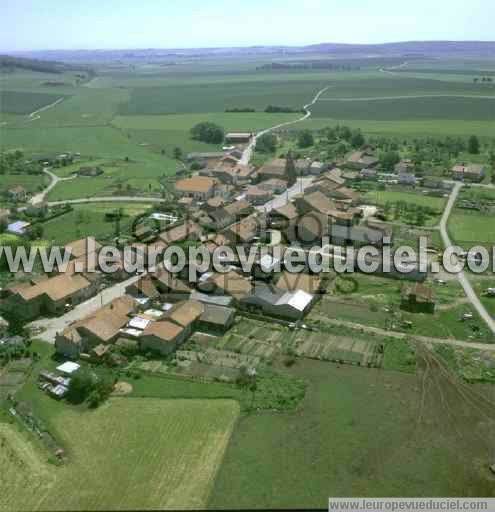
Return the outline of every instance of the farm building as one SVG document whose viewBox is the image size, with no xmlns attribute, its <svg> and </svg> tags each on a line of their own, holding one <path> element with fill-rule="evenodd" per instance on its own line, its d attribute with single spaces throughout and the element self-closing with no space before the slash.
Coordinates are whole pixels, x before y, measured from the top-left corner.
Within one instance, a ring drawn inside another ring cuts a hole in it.
<svg viewBox="0 0 495 512">
<path fill-rule="evenodd" d="M 321 283 L 322 282 L 319 276 L 302 273 L 292 273 L 285 271 L 281 273 L 276 285 L 281 290 L 285 290 L 293 292 L 299 290 L 301 290 L 309 294 L 315 294 L 320 291 Z"/>
<path fill-rule="evenodd" d="M 54 277 L 45 279 L 34 284 L 30 283 L 26 283 L 8 288 L 5 291 L 6 297 L 3 302 L 3 307 L 7 310 L 11 311 L 15 310 L 18 315 L 26 320 L 31 320 L 43 314 L 53 315 L 63 313 L 67 306 L 73 306 L 78 304 L 91 297 L 96 291 L 96 285 L 81 275 L 75 275 L 61 274 Z"/>
<path fill-rule="evenodd" d="M 352 168 L 358 170 L 374 167 L 379 163 L 379 159 L 374 156 L 368 152 L 364 151 L 355 151 L 348 157 L 345 163 L 346 167 Z"/>
<path fill-rule="evenodd" d="M 174 351 L 186 338 L 186 332 L 181 326 L 166 320 L 162 321 L 152 322 L 143 332 L 139 340 L 140 349 L 145 352 L 148 351 L 160 353 L 162 355 L 167 355 Z"/>
<path fill-rule="evenodd" d="M 75 322 L 56 335 L 55 344 L 55 349 L 57 353 L 68 357 L 77 358 L 82 352 L 86 353 L 90 351 L 98 345 L 111 343 L 117 339 L 120 334 L 120 330 L 125 327 L 129 320 L 129 315 L 135 311 L 137 304 L 130 296 L 124 296 L 114 300 L 109 304 L 83 319 Z"/>
<path fill-rule="evenodd" d="M 175 190 L 180 197 L 187 197 L 199 201 L 204 201 L 213 196 L 215 183 L 213 179 L 205 176 L 193 176 L 193 177 L 180 180 L 175 183 Z"/>
<path fill-rule="evenodd" d="M 203 330 L 207 332 L 217 333 L 221 334 L 228 330 L 233 324 L 235 316 L 235 309 L 211 304 L 204 304 L 204 310 L 199 318 L 197 326 L 198 330 Z"/>
<path fill-rule="evenodd" d="M 225 141 L 227 142 L 240 144 L 238 143 L 247 143 L 252 139 L 253 135 L 253 133 L 249 132 L 230 132 L 225 135 Z"/>
<path fill-rule="evenodd" d="M 479 182 L 483 180 L 485 173 L 484 167 L 482 164 L 478 164 L 470 163 L 466 164 L 458 164 L 453 167 L 451 173 L 453 180 L 466 181 Z"/>
<path fill-rule="evenodd" d="M 266 285 L 257 283 L 250 294 L 241 300 L 241 305 L 251 311 L 292 320 L 297 320 L 303 317 L 308 311 L 312 303 L 314 296 L 301 290 L 291 292 Z"/>
<path fill-rule="evenodd" d="M 286 179 L 286 171 L 285 173 L 286 165 L 286 160 L 281 158 L 277 158 L 267 161 L 258 171 L 258 175 L 261 180 L 265 180 L 273 178 L 280 179 Z"/>
</svg>

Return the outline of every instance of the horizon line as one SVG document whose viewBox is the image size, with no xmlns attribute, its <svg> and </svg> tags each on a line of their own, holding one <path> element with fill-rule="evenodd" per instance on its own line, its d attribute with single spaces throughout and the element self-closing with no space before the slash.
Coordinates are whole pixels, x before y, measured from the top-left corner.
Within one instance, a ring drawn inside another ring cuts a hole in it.
<svg viewBox="0 0 495 512">
<path fill-rule="evenodd" d="M 105 47 L 85 48 L 81 47 L 75 48 L 54 48 L 34 49 L 30 48 L 20 49 L 0 49 L 0 54 L 28 52 L 32 53 L 51 52 L 60 52 L 125 51 L 172 51 L 197 50 L 258 49 L 262 48 L 271 49 L 289 49 L 308 48 L 327 45 L 344 46 L 356 46 L 365 47 L 382 46 L 398 44 L 439 43 L 490 43 L 495 44 L 495 40 L 473 39 L 427 39 L 421 40 L 387 41 L 372 43 L 326 42 L 319 42 L 295 45 L 283 44 L 224 45 L 208 46 L 184 46 L 168 47 L 154 46 L 132 47 Z"/>
</svg>

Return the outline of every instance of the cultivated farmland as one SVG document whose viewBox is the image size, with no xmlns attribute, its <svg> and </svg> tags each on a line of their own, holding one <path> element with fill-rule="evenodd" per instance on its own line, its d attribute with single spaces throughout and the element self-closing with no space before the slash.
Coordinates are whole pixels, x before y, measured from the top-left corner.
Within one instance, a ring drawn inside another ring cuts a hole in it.
<svg viewBox="0 0 495 512">
<path fill-rule="evenodd" d="M 36 451 L 12 427 L 1 425 L 0 433 L 6 445 L 8 466 L 12 471 L 1 472 L 9 478 L 9 494 L 2 493 L 3 509 L 29 508 L 47 510 L 116 510 L 134 508 L 202 508 L 206 505 L 214 479 L 239 411 L 238 403 L 227 400 L 204 401 L 198 400 L 174 400 L 114 398 L 108 406 L 94 411 L 62 410 L 52 421 L 62 441 L 68 448 L 69 461 L 61 467 L 47 465 Z M 24 476 L 32 483 L 26 489 Z"/>
</svg>

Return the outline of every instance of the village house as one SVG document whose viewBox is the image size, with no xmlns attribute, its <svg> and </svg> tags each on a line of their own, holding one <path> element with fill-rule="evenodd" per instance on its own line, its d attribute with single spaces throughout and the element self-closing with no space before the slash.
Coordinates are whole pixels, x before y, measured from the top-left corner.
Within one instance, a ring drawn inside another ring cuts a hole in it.
<svg viewBox="0 0 495 512">
<path fill-rule="evenodd" d="M 64 248 L 66 252 L 70 250 L 71 258 L 75 259 L 83 257 L 93 253 L 98 254 L 102 246 L 95 240 L 90 241 L 89 238 L 85 238 L 77 240 L 67 243 Z"/>
<path fill-rule="evenodd" d="M 184 331 L 184 336 L 189 337 L 192 333 L 196 325 L 198 320 L 204 311 L 205 305 L 200 302 L 192 300 L 188 300 L 177 303 L 168 313 L 166 319 L 180 326 Z"/>
<path fill-rule="evenodd" d="M 225 166 L 216 168 L 212 172 L 213 176 L 223 183 L 238 186 L 244 185 L 250 182 L 255 173 L 255 168 L 248 164 L 238 164 L 226 167 Z"/>
<path fill-rule="evenodd" d="M 26 320 L 32 320 L 44 314 L 51 315 L 61 314 L 69 307 L 75 306 L 94 295 L 96 291 L 96 285 L 81 275 L 60 274 L 54 277 L 44 279 L 36 284 L 26 283 L 7 288 L 4 292 L 6 296 L 1 306 L 8 311 L 15 311 L 18 316 Z"/>
<path fill-rule="evenodd" d="M 411 283 L 403 285 L 401 292 L 401 308 L 411 312 L 424 313 L 428 313 L 433 314 L 435 309 L 435 297 L 433 289 L 421 283 Z"/>
<path fill-rule="evenodd" d="M 190 198 L 196 201 L 205 201 L 214 195 L 215 182 L 213 178 L 202 176 L 192 176 L 194 177 L 178 180 L 175 184 L 175 190 L 180 197 Z"/>
<path fill-rule="evenodd" d="M 139 342 L 140 350 L 147 353 L 148 351 L 158 353 L 163 356 L 165 356 L 175 351 L 178 347 L 187 337 L 185 330 L 180 326 L 167 320 L 152 322 L 144 329 L 142 334 L 139 338 Z"/>
<path fill-rule="evenodd" d="M 169 272 L 164 268 L 160 268 L 153 274 L 150 275 L 156 287 L 162 296 L 166 295 L 166 300 L 174 302 L 184 300 L 188 298 L 191 292 L 191 288 L 188 283 L 180 279 L 174 274 Z"/>
<path fill-rule="evenodd" d="M 60 333 L 57 333 L 55 340 L 55 349 L 58 354 L 73 358 L 79 357 L 81 353 L 87 353 L 96 347 L 102 344 L 106 345 L 115 341 L 118 337 L 122 328 L 126 325 L 129 320 L 129 315 L 136 310 L 136 303 L 132 297 L 124 296 L 114 300 L 94 313 L 70 325 Z"/>
<path fill-rule="evenodd" d="M 351 204 L 357 204 L 360 199 L 360 194 L 356 190 L 343 186 L 330 191 L 328 194 L 329 197 L 337 201 L 345 202 Z"/>
<path fill-rule="evenodd" d="M 246 194 L 246 198 L 252 205 L 257 206 L 263 205 L 267 202 L 273 197 L 273 193 L 270 191 L 262 188 L 258 186 L 252 186 L 247 189 Z"/>
<path fill-rule="evenodd" d="M 201 227 L 193 221 L 189 220 L 179 224 L 177 224 L 160 233 L 159 238 L 163 242 L 168 246 L 188 240 L 197 241 L 201 239 L 202 231 Z"/>
<path fill-rule="evenodd" d="M 126 287 L 126 294 L 136 298 L 144 298 L 152 300 L 157 299 L 160 295 L 154 281 L 150 275 L 147 275 L 140 278 Z"/>
<path fill-rule="evenodd" d="M 366 151 L 355 151 L 349 156 L 345 162 L 345 166 L 353 169 L 360 170 L 366 168 L 371 168 L 377 165 L 380 160 L 374 156 L 370 153 Z"/>
<path fill-rule="evenodd" d="M 287 188 L 287 181 L 282 179 L 272 178 L 267 180 L 263 181 L 258 184 L 258 187 L 274 194 L 280 194 L 284 192 Z"/>
<path fill-rule="evenodd" d="M 225 206 L 225 209 L 228 214 L 233 216 L 237 219 L 244 217 L 252 213 L 253 209 L 252 205 L 248 201 L 244 199 L 239 199 Z"/>
<path fill-rule="evenodd" d="M 296 219 L 299 215 L 297 208 L 293 202 L 289 202 L 284 205 L 280 207 L 272 209 L 268 213 L 268 222 L 270 227 L 277 229 L 284 229 L 288 226 L 290 222 Z"/>
<path fill-rule="evenodd" d="M 481 182 L 485 176 L 485 172 L 483 164 L 478 164 L 470 163 L 466 164 L 462 163 L 463 164 L 458 164 L 453 167 L 451 173 L 453 179 L 455 180 L 462 181 Z"/>
<path fill-rule="evenodd" d="M 247 217 L 230 226 L 223 232 L 224 236 L 228 239 L 231 245 L 251 243 L 258 235 L 261 228 L 260 219 L 256 217 Z"/>
<path fill-rule="evenodd" d="M 250 294 L 252 289 L 252 286 L 250 281 L 235 270 L 232 270 L 226 273 L 214 273 L 209 282 L 215 287 L 213 293 L 227 295 L 233 297 L 236 301 L 240 301 L 244 297 Z"/>
<path fill-rule="evenodd" d="M 261 181 L 273 178 L 280 179 L 287 179 L 285 171 L 286 167 L 286 160 L 281 158 L 278 158 L 267 161 L 258 171 L 257 174 L 260 180 Z"/>
<path fill-rule="evenodd" d="M 353 225 L 357 220 L 359 215 L 356 209 L 343 207 L 330 199 L 322 193 L 317 191 L 297 198 L 295 202 L 298 212 L 302 215 L 314 212 L 321 213 L 327 216 L 334 223 L 342 225 Z"/>
</svg>

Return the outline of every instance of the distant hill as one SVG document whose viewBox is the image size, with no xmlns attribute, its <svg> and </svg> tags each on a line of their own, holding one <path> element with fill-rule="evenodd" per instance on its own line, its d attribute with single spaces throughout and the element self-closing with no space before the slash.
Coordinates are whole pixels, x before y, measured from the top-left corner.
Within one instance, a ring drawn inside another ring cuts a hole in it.
<svg viewBox="0 0 495 512">
<path fill-rule="evenodd" d="M 62 62 L 51 60 L 43 60 L 35 58 L 31 58 L 7 55 L 0 55 L 0 72 L 6 72 L 18 69 L 22 69 L 51 74 L 59 74 L 68 71 L 77 71 L 86 73 L 89 77 L 94 76 L 94 71 L 87 67 L 76 66 Z"/>
<path fill-rule="evenodd" d="M 24 58 L 36 65 L 36 59 L 59 62 L 49 62 L 57 68 L 60 63 L 124 61 L 149 59 L 160 60 L 179 60 L 183 58 L 200 58 L 208 56 L 217 56 L 272 55 L 296 56 L 310 54 L 336 58 L 401 57 L 444 57 L 448 56 L 465 57 L 475 57 L 492 59 L 495 52 L 495 41 L 414 41 L 377 44 L 358 44 L 324 43 L 298 47 L 284 46 L 266 46 L 176 49 L 153 49 L 99 50 L 58 50 L 13 52 L 12 55 Z"/>
</svg>

